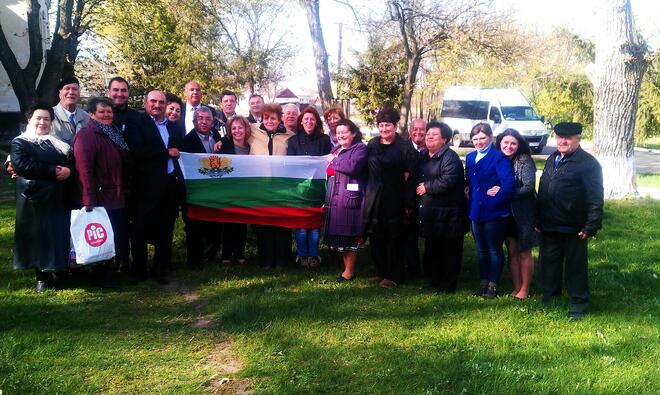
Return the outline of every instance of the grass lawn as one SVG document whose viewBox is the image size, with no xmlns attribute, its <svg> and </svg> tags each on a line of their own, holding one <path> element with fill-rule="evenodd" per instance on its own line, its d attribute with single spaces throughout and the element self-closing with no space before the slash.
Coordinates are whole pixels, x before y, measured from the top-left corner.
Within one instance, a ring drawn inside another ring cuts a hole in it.
<svg viewBox="0 0 660 395">
<path fill-rule="evenodd" d="M 477 278 L 473 241 L 468 237 L 459 293 L 450 296 L 425 293 L 422 281 L 413 281 L 396 289 L 383 290 L 365 280 L 372 274 L 366 251 L 360 253 L 358 278 L 351 284 L 334 283 L 338 270 L 330 265 L 317 274 L 290 269 L 283 272 L 264 272 L 252 265 L 245 267 L 215 265 L 201 272 L 177 271 L 175 282 L 163 288 L 151 282 L 117 291 L 106 291 L 82 285 L 38 295 L 33 292 L 33 274 L 11 269 L 14 207 L 6 201 L 0 204 L 0 388 L 3 394 L 152 393 L 254 393 L 407 394 L 466 393 L 660 393 L 660 279 L 660 202 L 645 201 L 606 203 L 604 229 L 590 245 L 590 278 L 592 301 L 589 313 L 582 322 L 568 322 L 565 305 L 541 308 L 538 295 L 523 303 L 504 296 L 490 302 L 470 295 Z M 176 262 L 182 262 L 183 240 L 180 226 L 175 240 Z M 511 285 L 505 282 L 500 289 L 506 294 Z"/>
<path fill-rule="evenodd" d="M 636 145 L 637 147 L 653 149 L 660 149 L 660 136 L 656 137 L 652 137 L 647 139 L 643 141 L 637 142 Z"/>
<path fill-rule="evenodd" d="M 643 187 L 649 188 L 660 189 L 660 174 L 650 173 L 641 173 L 637 175 L 637 180 L 638 186 Z"/>
</svg>

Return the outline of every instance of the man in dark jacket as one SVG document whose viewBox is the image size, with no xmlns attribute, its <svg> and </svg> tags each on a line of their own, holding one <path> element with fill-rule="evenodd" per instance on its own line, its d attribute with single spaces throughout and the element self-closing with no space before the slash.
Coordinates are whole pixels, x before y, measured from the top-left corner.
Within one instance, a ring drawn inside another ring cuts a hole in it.
<svg viewBox="0 0 660 395">
<path fill-rule="evenodd" d="M 167 284 L 166 273 L 171 267 L 172 244 L 174 224 L 177 217 L 182 191 L 180 170 L 176 159 L 179 155 L 182 132 L 177 125 L 167 122 L 165 115 L 165 93 L 155 90 L 148 93 L 144 101 L 145 114 L 141 115 L 140 122 L 132 133 L 128 135 L 128 143 L 134 159 L 135 195 L 135 215 L 132 230 L 132 246 L 134 282 L 144 281 L 147 277 L 147 243 L 153 244 L 155 251 L 151 276 L 160 284 Z"/>
<path fill-rule="evenodd" d="M 184 87 L 184 92 L 185 102 L 181 109 L 181 116 L 178 122 L 179 127 L 183 130 L 184 135 L 189 133 L 194 128 L 193 121 L 193 117 L 195 110 L 199 107 L 204 106 L 208 107 L 214 116 L 216 116 L 216 110 L 212 107 L 202 103 L 202 89 L 200 85 L 197 81 L 191 80 L 186 83 Z M 218 129 L 219 125 L 214 123 L 214 128 Z"/>
<path fill-rule="evenodd" d="M 108 85 L 106 96 L 112 100 L 113 104 L 113 124 L 121 131 L 125 139 L 132 127 L 138 123 L 140 118 L 140 113 L 133 109 L 129 108 L 128 104 L 129 94 L 129 85 L 126 79 L 118 76 L 111 79 Z"/>
<path fill-rule="evenodd" d="M 578 320 L 582 318 L 587 307 L 589 298 L 587 268 L 587 249 L 588 239 L 594 236 L 601 227 L 603 204 L 603 179 L 601 166 L 594 157 L 580 148 L 581 124 L 565 122 L 555 125 L 557 151 L 548 157 L 540 181 L 537 205 L 537 228 L 541 233 L 539 260 L 540 278 L 543 295 L 542 303 L 547 304 L 559 297 L 561 293 L 562 271 L 565 278 L 566 287 L 570 298 L 569 307 L 569 319 Z"/>
<path fill-rule="evenodd" d="M 192 220 L 187 217 L 187 208 L 184 204 L 184 218 L 186 238 L 187 256 L 187 265 L 194 269 L 201 268 L 203 259 L 205 252 L 208 259 L 213 259 L 217 253 L 220 243 L 222 231 L 222 224 L 214 222 L 209 222 L 196 220 Z M 181 152 L 196 153 L 213 153 L 215 150 L 214 146 L 216 142 L 220 141 L 220 136 L 218 132 L 213 129 L 214 118 L 210 108 L 203 106 L 199 106 L 194 114 L 193 121 L 194 126 L 193 130 L 184 137 L 181 147 Z"/>
</svg>

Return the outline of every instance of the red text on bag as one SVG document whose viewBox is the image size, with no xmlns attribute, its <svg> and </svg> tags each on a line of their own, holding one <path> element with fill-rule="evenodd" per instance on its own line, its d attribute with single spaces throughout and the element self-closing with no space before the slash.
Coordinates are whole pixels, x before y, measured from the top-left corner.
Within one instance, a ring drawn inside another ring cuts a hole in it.
<svg viewBox="0 0 660 395">
<path fill-rule="evenodd" d="M 91 223 L 86 226 L 84 235 L 86 241 L 90 246 L 95 247 L 101 246 L 107 239 L 107 232 L 101 224 L 97 223 Z"/>
</svg>

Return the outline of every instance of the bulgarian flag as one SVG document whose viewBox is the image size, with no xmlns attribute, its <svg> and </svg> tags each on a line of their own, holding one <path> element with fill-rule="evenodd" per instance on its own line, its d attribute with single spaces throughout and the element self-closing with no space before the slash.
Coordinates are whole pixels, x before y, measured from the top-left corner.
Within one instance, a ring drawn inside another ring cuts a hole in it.
<svg viewBox="0 0 660 395">
<path fill-rule="evenodd" d="M 188 217 L 195 220 L 281 226 L 283 227 L 312 229 L 322 227 L 327 165 L 326 157 L 310 156 L 266 156 L 181 153 L 179 160 L 187 191 Z"/>
</svg>

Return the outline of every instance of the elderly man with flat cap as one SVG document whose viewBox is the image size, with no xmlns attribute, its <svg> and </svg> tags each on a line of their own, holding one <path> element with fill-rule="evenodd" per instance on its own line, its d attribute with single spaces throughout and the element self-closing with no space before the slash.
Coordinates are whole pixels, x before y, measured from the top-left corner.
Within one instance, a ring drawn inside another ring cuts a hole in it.
<svg viewBox="0 0 660 395">
<path fill-rule="evenodd" d="M 55 117 L 52 122 L 51 133 L 61 140 L 72 146 L 73 138 L 78 131 L 87 125 L 90 118 L 89 114 L 78 106 L 80 95 L 80 88 L 79 81 L 74 77 L 64 77 L 57 86 L 59 102 L 53 109 Z"/>
<path fill-rule="evenodd" d="M 543 294 L 542 303 L 547 305 L 560 297 L 563 277 L 569 297 L 569 319 L 578 320 L 582 318 L 588 305 L 589 297 L 587 267 L 588 262 L 587 251 L 588 239 L 594 236 L 601 227 L 603 208 L 603 178 L 601 166 L 595 158 L 580 147 L 582 125 L 578 123 L 565 122 L 555 125 L 557 149 L 547 160 L 540 181 L 537 203 L 537 229 L 541 234 L 539 258 L 540 283 Z"/>
</svg>

